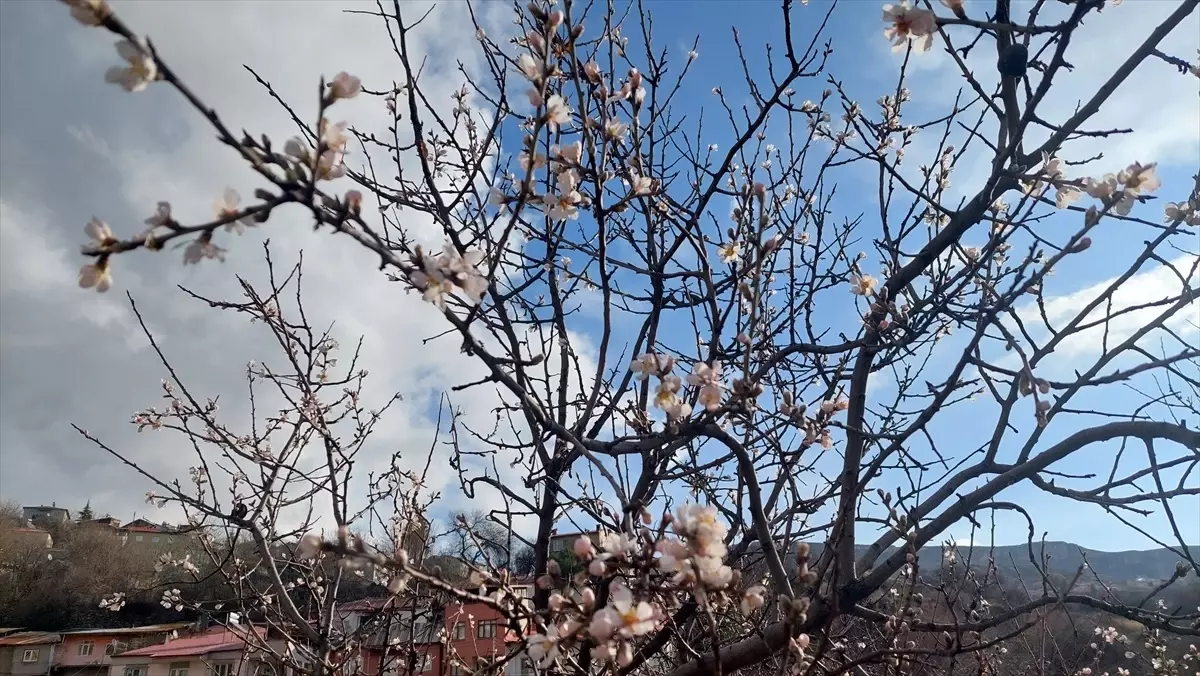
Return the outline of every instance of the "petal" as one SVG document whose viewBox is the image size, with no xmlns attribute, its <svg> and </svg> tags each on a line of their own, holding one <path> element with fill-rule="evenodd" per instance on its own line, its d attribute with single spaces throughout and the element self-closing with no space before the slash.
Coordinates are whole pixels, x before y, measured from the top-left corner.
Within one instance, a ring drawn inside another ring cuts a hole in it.
<svg viewBox="0 0 1200 676">
<path fill-rule="evenodd" d="M 96 285 L 98 278 L 98 272 L 94 264 L 83 265 L 79 271 L 78 284 L 80 288 L 90 288 Z"/>
<path fill-rule="evenodd" d="M 121 57 L 128 62 L 132 62 L 144 56 L 143 50 L 136 44 L 129 40 L 123 40 L 116 43 L 116 50 Z"/>
<path fill-rule="evenodd" d="M 114 66 L 108 69 L 105 74 L 105 79 L 107 83 L 117 84 L 128 87 L 126 83 L 131 75 L 129 68 Z"/>
<path fill-rule="evenodd" d="M 240 195 L 237 190 L 230 187 L 227 187 L 224 191 L 223 196 L 224 202 L 227 208 L 232 209 L 236 208 L 240 201 Z"/>
</svg>

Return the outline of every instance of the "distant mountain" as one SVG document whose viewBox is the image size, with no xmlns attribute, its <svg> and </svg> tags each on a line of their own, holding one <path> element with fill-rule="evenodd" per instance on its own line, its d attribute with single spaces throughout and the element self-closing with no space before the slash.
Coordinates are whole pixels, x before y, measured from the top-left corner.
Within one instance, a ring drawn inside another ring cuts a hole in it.
<svg viewBox="0 0 1200 676">
<path fill-rule="evenodd" d="M 1047 568 L 1048 572 L 1070 577 L 1086 562 L 1090 567 L 1090 571 L 1086 571 L 1081 581 L 1092 581 L 1097 575 L 1104 581 L 1114 583 L 1134 583 L 1146 581 L 1159 581 L 1170 576 L 1181 558 L 1169 549 L 1163 548 L 1140 551 L 1107 552 L 1083 548 L 1066 542 L 1035 543 L 1032 553 L 1034 562 Z M 1002 574 L 1016 574 L 1029 580 L 1037 573 L 1031 560 L 1028 545 L 996 546 L 991 552 L 987 546 L 958 546 L 959 560 L 970 559 L 972 567 L 982 567 L 990 553 L 994 557 L 997 568 Z M 938 567 L 943 555 L 941 546 L 926 546 L 918 554 L 918 563 L 926 570 Z M 1189 550 L 1193 558 L 1200 558 L 1200 546 L 1190 545 Z M 795 568 L 795 554 L 787 557 L 785 564 L 790 570 Z M 812 544 L 813 559 L 821 554 L 822 544 Z M 868 546 L 859 545 L 856 554 L 859 558 L 867 552 Z M 884 552 L 880 559 L 885 559 L 897 550 L 893 548 Z M 753 557 L 753 546 L 749 555 Z"/>
</svg>

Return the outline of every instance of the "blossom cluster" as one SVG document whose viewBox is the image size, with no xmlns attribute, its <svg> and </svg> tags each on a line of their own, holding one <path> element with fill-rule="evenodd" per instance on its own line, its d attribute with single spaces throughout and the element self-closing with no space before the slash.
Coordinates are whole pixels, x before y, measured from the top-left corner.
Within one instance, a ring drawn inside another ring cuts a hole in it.
<svg viewBox="0 0 1200 676">
<path fill-rule="evenodd" d="M 580 590 L 569 595 L 555 590 L 549 598 L 550 621 L 527 638 L 527 655 L 545 669 L 561 657 L 564 650 L 583 638 L 592 640 L 592 657 L 624 667 L 633 661 L 635 640 L 661 627 L 667 621 L 666 610 L 680 598 L 680 592 L 691 593 L 701 606 L 720 608 L 736 600 L 747 616 L 764 607 L 766 590 L 757 584 L 740 591 L 738 575 L 725 563 L 727 530 L 715 507 L 690 504 L 680 507 L 674 515 L 666 514 L 656 535 L 644 527 L 635 534 L 600 532 L 594 539 L 584 534 L 573 543 L 573 553 L 586 567 Z M 607 602 L 598 607 L 598 589 L 607 582 Z M 545 587 L 553 585 L 552 575 L 538 584 Z M 650 514 L 643 512 L 642 523 L 649 525 Z M 809 637 L 802 636 L 805 648 Z"/>
<path fill-rule="evenodd" d="M 413 256 L 414 270 L 409 273 L 409 280 L 414 288 L 421 292 L 423 298 L 441 309 L 445 309 L 445 296 L 460 290 L 473 305 L 480 303 L 489 286 L 488 278 L 481 273 L 477 266 L 484 261 L 484 253 L 478 250 L 461 253 L 451 242 L 447 242 L 439 256 L 424 252 L 421 247 L 417 246 Z"/>
<path fill-rule="evenodd" d="M 672 372 L 677 364 L 675 358 L 671 355 L 648 352 L 637 357 L 632 363 L 630 369 L 641 381 L 653 376 L 659 379 L 654 399 L 654 405 L 664 411 L 672 423 L 686 418 L 693 412 L 691 406 L 680 394 L 684 380 Z M 722 365 L 720 361 L 715 361 L 710 365 L 703 362 L 696 362 L 693 366 L 692 372 L 686 376 L 686 382 L 697 388 L 698 403 L 711 413 L 720 408 L 722 399 Z"/>
</svg>

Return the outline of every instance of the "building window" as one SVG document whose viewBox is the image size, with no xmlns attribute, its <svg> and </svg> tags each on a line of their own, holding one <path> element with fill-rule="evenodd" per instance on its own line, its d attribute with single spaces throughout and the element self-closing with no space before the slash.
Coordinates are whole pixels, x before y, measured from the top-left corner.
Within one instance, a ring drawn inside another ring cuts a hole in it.
<svg viewBox="0 0 1200 676">
<path fill-rule="evenodd" d="M 462 671 L 460 663 L 456 660 L 451 661 L 450 671 L 449 669 L 450 676 L 462 676 Z"/>
<path fill-rule="evenodd" d="M 171 663 L 169 669 L 169 676 L 187 676 L 188 674 L 189 662 L 177 662 L 175 663 Z"/>
<path fill-rule="evenodd" d="M 127 676 L 146 676 L 146 667 L 142 666 L 126 666 L 122 675 Z"/>
<path fill-rule="evenodd" d="M 567 542 L 566 538 L 559 538 L 552 541 L 551 546 L 551 552 L 562 552 L 566 550 L 566 546 Z"/>
<path fill-rule="evenodd" d="M 40 661 L 40 649 L 25 649 L 23 652 L 22 663 L 34 663 Z"/>
<path fill-rule="evenodd" d="M 135 541 L 139 542 L 143 542 L 144 536 L 140 534 L 136 535 L 135 536 Z"/>
<path fill-rule="evenodd" d="M 77 655 L 82 656 L 88 656 L 92 655 L 94 645 L 93 641 L 87 640 L 89 641 L 84 641 L 79 644 L 77 650 Z"/>
<path fill-rule="evenodd" d="M 457 622 L 454 626 L 453 631 L 453 640 L 458 641 L 464 640 L 466 637 L 466 628 L 465 624 L 461 622 Z"/>
<path fill-rule="evenodd" d="M 488 621 L 484 622 L 479 622 L 477 626 L 477 638 L 494 638 L 496 634 L 496 622 L 492 621 Z"/>
<path fill-rule="evenodd" d="M 151 542 L 156 543 L 160 542 L 160 537 L 158 536 L 152 536 L 151 538 Z"/>
<path fill-rule="evenodd" d="M 417 671 L 423 673 L 432 671 L 432 656 L 426 653 L 418 656 Z"/>
<path fill-rule="evenodd" d="M 230 662 L 217 662 L 211 664 L 209 667 L 209 676 L 232 676 L 233 672 L 233 664 Z"/>
</svg>

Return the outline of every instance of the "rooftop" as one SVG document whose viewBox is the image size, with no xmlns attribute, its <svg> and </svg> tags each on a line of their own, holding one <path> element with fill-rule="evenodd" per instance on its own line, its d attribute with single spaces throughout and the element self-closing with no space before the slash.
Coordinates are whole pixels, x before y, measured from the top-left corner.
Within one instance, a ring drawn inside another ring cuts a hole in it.
<svg viewBox="0 0 1200 676">
<path fill-rule="evenodd" d="M 62 634 L 69 636 L 92 635 L 135 635 L 175 631 L 180 631 L 189 627 L 191 623 L 180 622 L 178 623 L 170 623 L 119 628 L 84 629 L 63 631 Z"/>
<path fill-rule="evenodd" d="M 240 650 L 247 646 L 245 638 L 250 629 L 237 630 L 224 627 L 217 627 L 202 635 L 173 640 L 163 644 L 146 647 L 121 653 L 118 657 L 122 658 L 135 657 L 145 657 L 153 659 L 186 656 L 197 656 L 217 652 Z M 265 636 L 265 628 L 256 628 L 252 630 L 260 636 Z"/>
<path fill-rule="evenodd" d="M 49 644 L 60 642 L 62 638 L 60 634 L 48 632 L 16 632 L 0 638 L 0 646 L 15 646 Z"/>
</svg>

